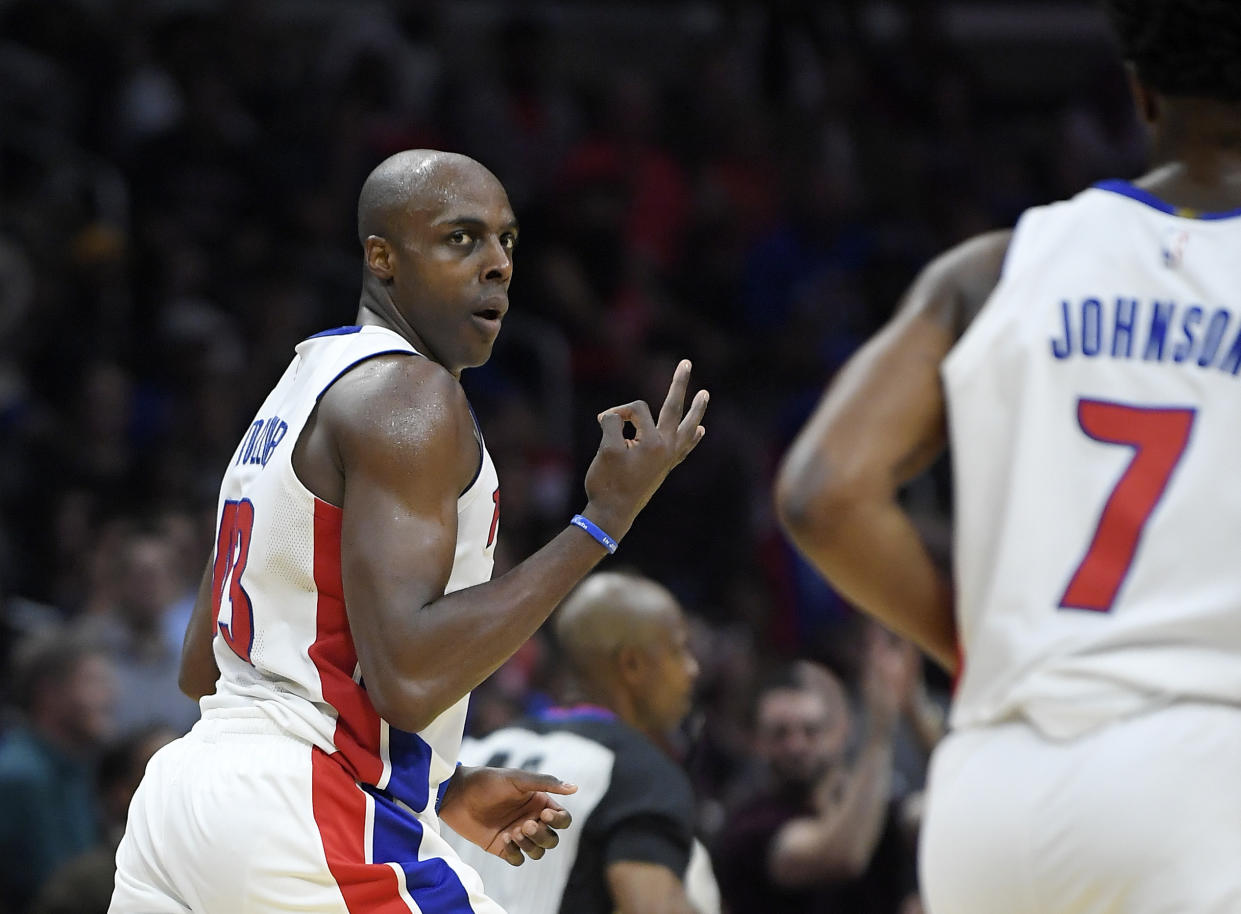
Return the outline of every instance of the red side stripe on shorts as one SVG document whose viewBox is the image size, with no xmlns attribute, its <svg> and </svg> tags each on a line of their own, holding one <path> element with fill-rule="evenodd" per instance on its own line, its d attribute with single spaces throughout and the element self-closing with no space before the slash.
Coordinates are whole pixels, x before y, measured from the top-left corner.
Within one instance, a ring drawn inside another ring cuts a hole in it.
<svg viewBox="0 0 1241 914">
<path fill-rule="evenodd" d="M 316 639 L 308 652 L 319 673 L 323 697 L 338 713 L 333 742 L 343 757 L 340 761 L 352 771 L 357 779 L 370 784 L 377 784 L 383 775 L 383 764 L 379 754 L 380 720 L 363 688 L 352 679 L 357 657 L 346 614 L 341 579 L 341 509 L 316 498 L 314 502 L 313 539 L 313 575 L 317 592 Z"/>
<path fill-rule="evenodd" d="M 410 914 L 411 908 L 400 898 L 397 874 L 386 864 L 367 864 L 365 860 L 366 796 L 344 769 L 318 747 L 312 750 L 312 809 L 330 872 L 340 890 L 349 911 L 358 914 Z"/>
</svg>

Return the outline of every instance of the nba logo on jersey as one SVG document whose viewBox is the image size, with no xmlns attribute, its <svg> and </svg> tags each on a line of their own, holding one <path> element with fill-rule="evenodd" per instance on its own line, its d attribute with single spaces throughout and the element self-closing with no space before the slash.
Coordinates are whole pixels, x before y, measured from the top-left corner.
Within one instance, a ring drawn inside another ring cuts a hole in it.
<svg viewBox="0 0 1241 914">
<path fill-rule="evenodd" d="M 1184 229 L 1178 227 L 1168 229 L 1164 234 L 1162 249 L 1163 260 L 1166 267 L 1173 269 L 1180 267 L 1182 263 L 1185 249 L 1189 240 L 1189 232 Z"/>
</svg>

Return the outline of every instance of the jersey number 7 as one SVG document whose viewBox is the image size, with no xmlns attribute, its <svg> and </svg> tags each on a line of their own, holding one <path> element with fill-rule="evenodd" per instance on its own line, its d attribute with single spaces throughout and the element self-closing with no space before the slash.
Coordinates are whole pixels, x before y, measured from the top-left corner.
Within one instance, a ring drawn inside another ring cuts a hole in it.
<svg viewBox="0 0 1241 914">
<path fill-rule="evenodd" d="M 214 617 L 221 635 L 236 655 L 249 664 L 253 643 L 253 610 L 250 598 L 242 586 L 241 578 L 246 566 L 254 519 L 254 505 L 248 498 L 239 501 L 225 500 L 220 522 L 212 580 L 212 596 Z M 226 591 L 230 605 L 229 622 L 221 621 L 221 611 Z"/>
<path fill-rule="evenodd" d="M 1163 495 L 1172 474 L 1187 447 L 1196 412 L 1188 408 L 1143 407 L 1097 400 L 1079 399 L 1077 409 L 1078 423 L 1087 436 L 1104 443 L 1133 447 L 1134 456 L 1107 499 L 1087 552 L 1077 567 L 1059 603 L 1059 607 L 1109 612 L 1130 568 L 1146 522 Z"/>
</svg>

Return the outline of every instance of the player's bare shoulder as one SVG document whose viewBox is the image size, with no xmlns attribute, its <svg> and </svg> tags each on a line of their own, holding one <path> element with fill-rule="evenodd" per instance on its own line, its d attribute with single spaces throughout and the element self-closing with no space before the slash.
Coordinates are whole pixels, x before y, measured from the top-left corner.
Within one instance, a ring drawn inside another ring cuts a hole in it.
<svg viewBox="0 0 1241 914">
<path fill-rule="evenodd" d="M 977 315 L 1000 281 L 1005 259 L 1013 233 L 1010 228 L 977 235 L 946 251 L 927 265 L 913 284 L 908 294 L 906 308 L 934 321 L 950 332 L 954 339 L 959 338 Z"/>
<path fill-rule="evenodd" d="M 479 452 L 469 405 L 458 380 L 440 364 L 414 354 L 388 354 L 373 357 L 351 369 L 326 391 L 320 403 L 318 422 L 332 444 L 333 458 L 343 476 L 350 467 L 363 465 L 398 472 L 411 472 L 416 467 L 452 467 L 465 484 L 473 474 Z"/>
</svg>

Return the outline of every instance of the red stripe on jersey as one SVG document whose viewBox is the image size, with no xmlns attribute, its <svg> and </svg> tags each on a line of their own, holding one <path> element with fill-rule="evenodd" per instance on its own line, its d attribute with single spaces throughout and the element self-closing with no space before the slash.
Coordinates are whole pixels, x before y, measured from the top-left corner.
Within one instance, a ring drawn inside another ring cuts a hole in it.
<svg viewBox="0 0 1241 914">
<path fill-rule="evenodd" d="M 381 721 L 363 687 L 352 678 L 358 660 L 345 609 L 341 579 L 341 509 L 316 498 L 314 503 L 313 550 L 313 574 L 317 593 L 316 640 L 309 650 L 309 656 L 319 672 L 323 697 L 338 713 L 333 743 L 339 751 L 338 761 L 351 771 L 356 779 L 368 784 L 378 784 L 383 774 L 383 763 L 379 753 Z"/>
<path fill-rule="evenodd" d="M 366 796 L 347 772 L 319 748 L 312 748 L 312 808 L 329 870 L 343 897 L 348 911 L 369 914 L 410 914 L 411 908 L 402 900 L 396 872 L 386 864 L 367 863 L 365 856 Z"/>
</svg>

